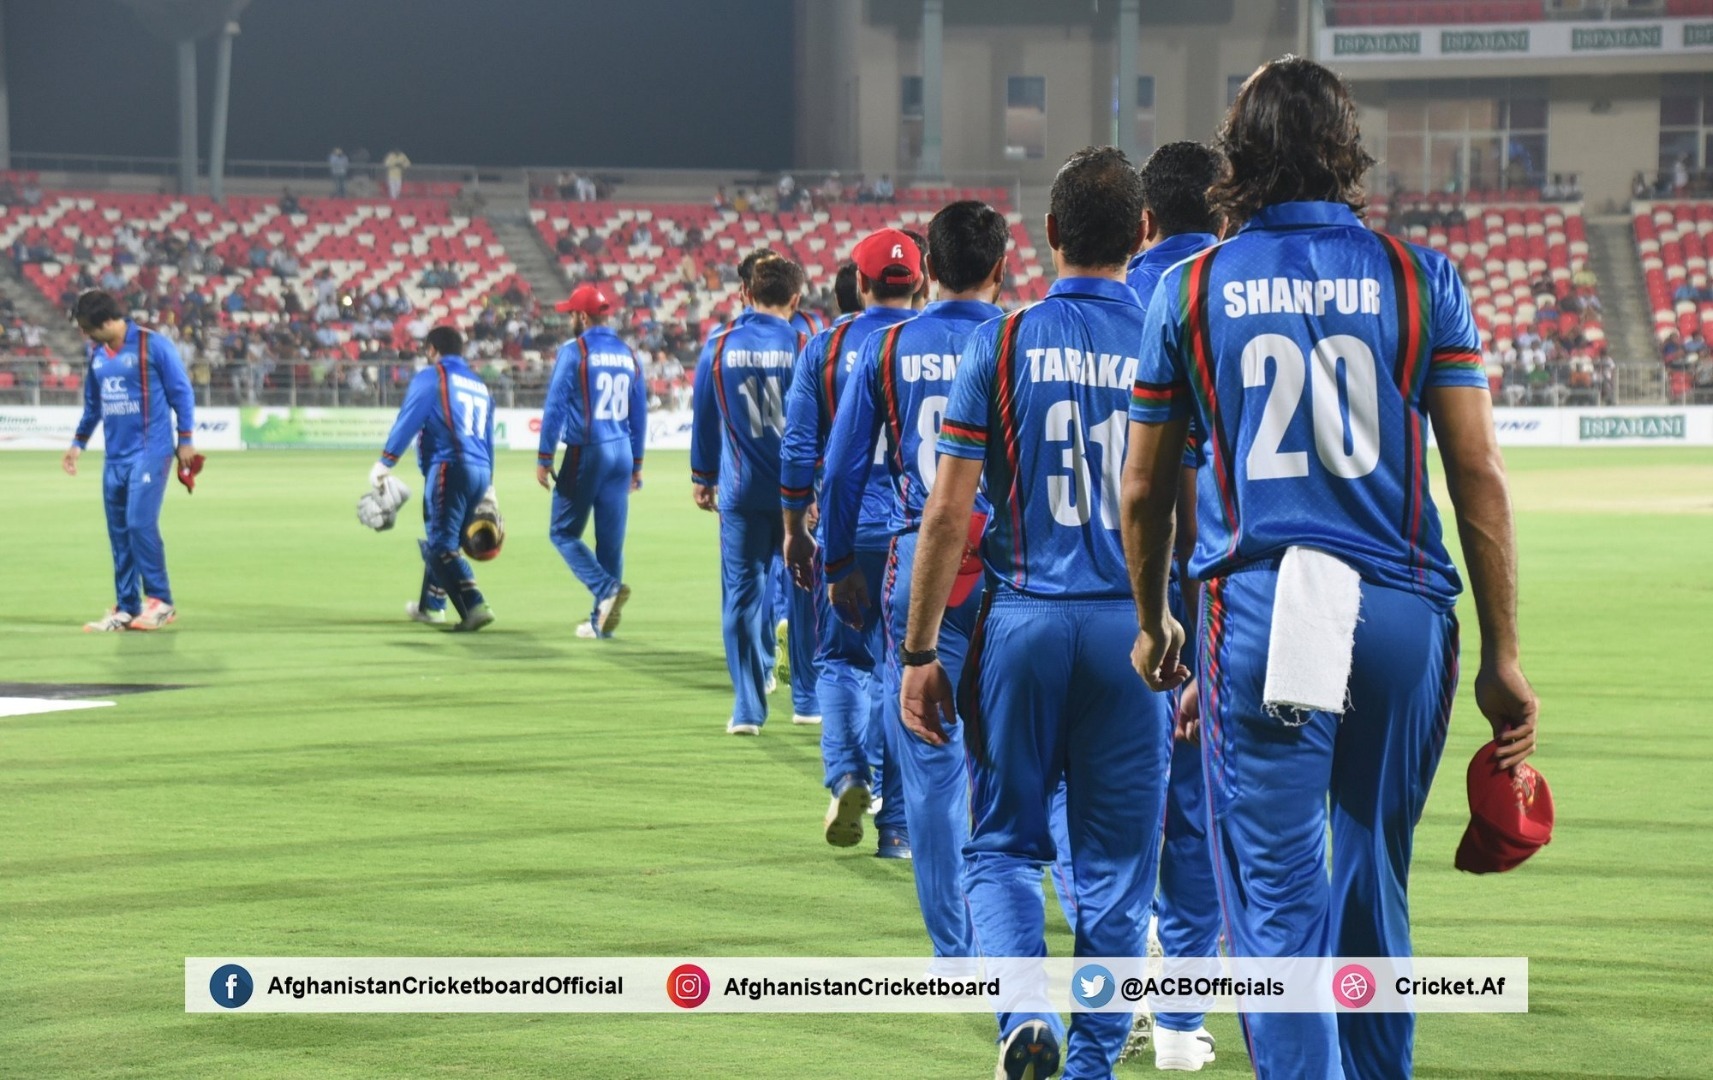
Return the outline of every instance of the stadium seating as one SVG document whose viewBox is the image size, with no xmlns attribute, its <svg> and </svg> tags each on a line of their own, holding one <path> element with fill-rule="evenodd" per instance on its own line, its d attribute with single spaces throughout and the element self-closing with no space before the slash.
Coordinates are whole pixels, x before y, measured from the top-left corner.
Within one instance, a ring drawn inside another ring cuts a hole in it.
<svg viewBox="0 0 1713 1080">
<path fill-rule="evenodd" d="M 1466 219 L 1460 224 L 1415 224 L 1388 230 L 1411 241 L 1445 252 L 1457 265 L 1470 292 L 1475 320 L 1487 344 L 1506 340 L 1527 325 L 1546 337 L 1580 328 L 1595 347 L 1606 338 L 1597 310 L 1586 310 L 1585 302 L 1598 293 L 1588 269 L 1588 242 L 1580 204 L 1465 204 L 1460 207 Z M 1390 220 L 1409 221 L 1411 211 L 1427 211 L 1443 217 L 1454 209 L 1451 201 L 1391 205 L 1384 198 L 1373 200 L 1368 216 L 1371 226 L 1386 231 Z M 1542 305 L 1534 285 L 1543 278 L 1551 282 L 1554 305 Z M 1585 305 L 1579 314 L 1557 310 L 1557 304 L 1573 294 Z"/>
<path fill-rule="evenodd" d="M 899 193 L 899 204 L 841 204 L 819 212 L 738 212 L 701 204 L 655 204 L 612 202 L 537 202 L 530 213 L 542 240 L 552 249 L 564 235 L 581 245 L 598 237 L 598 251 L 558 256 L 570 274 L 598 278 L 622 293 L 650 290 L 656 297 L 655 314 L 658 319 L 695 321 L 711 310 L 723 309 L 735 297 L 736 283 L 717 271 L 736 263 L 744 251 L 767 245 L 803 264 L 814 286 L 828 286 L 857 238 L 879 227 L 898 226 L 924 232 L 931 217 L 946 201 L 981 196 L 1003 210 L 1008 203 L 1003 189 L 915 189 Z M 1011 211 L 1013 288 L 1004 301 L 1034 300 L 1044 295 L 1048 285 L 1040 259 L 1018 215 Z M 691 248 L 690 278 L 685 278 L 684 252 L 671 246 L 666 235 L 673 227 L 700 234 L 701 242 Z M 648 244 L 634 243 L 639 226 L 648 225 Z"/>
<path fill-rule="evenodd" d="M 1542 0 L 1488 0 L 1484 2 L 1410 2 L 1406 0 L 1337 0 L 1327 5 L 1328 24 L 1342 27 L 1399 25 L 1482 24 L 1537 21 L 1545 17 Z"/>
<path fill-rule="evenodd" d="M 434 199 L 373 200 L 302 198 L 300 214 L 282 214 L 277 198 L 231 197 L 222 206 L 207 198 L 152 194 L 52 192 L 35 207 L 13 206 L 0 216 L 0 244 L 44 245 L 57 254 L 54 260 L 23 264 L 21 273 L 54 302 L 73 285 L 80 267 L 70 258 L 74 244 L 90 251 L 89 268 L 98 274 L 115 261 L 114 233 L 124 224 L 141 235 L 177 235 L 219 255 L 227 267 L 224 275 L 183 274 L 184 279 L 222 302 L 235 290 L 245 296 L 245 311 L 221 312 L 222 323 L 257 326 L 276 317 L 289 284 L 309 304 L 311 278 L 328 268 L 344 291 L 398 290 L 431 319 L 467 320 L 488 296 L 514 285 L 528 288 L 486 221 L 452 216 L 445 201 Z M 298 258 L 301 272 L 289 282 L 266 270 L 252 270 L 247 255 L 256 244 L 282 246 Z M 436 260 L 453 264 L 460 284 L 451 288 L 424 288 L 419 283 L 424 271 Z M 174 288 L 182 272 L 174 265 L 158 266 L 162 287 Z M 140 268 L 133 263 L 116 267 L 127 282 L 134 280 Z"/>
<path fill-rule="evenodd" d="M 1637 203 L 1633 223 L 1643 272 L 1646 294 L 1652 314 L 1656 341 L 1662 344 L 1674 335 L 1682 342 L 1698 331 L 1706 338 L 1713 338 L 1713 287 L 1710 283 L 1709 257 L 1713 255 L 1713 202 L 1680 202 Z M 1673 394 L 1687 388 L 1688 371 L 1671 372 Z M 1678 292 L 1686 284 L 1699 294 L 1698 299 L 1676 299 Z"/>
</svg>

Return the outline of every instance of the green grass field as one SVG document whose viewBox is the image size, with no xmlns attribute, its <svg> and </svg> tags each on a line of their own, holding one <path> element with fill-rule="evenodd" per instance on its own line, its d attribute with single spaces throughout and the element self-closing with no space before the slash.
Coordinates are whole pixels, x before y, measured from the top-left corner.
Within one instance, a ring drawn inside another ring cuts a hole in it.
<svg viewBox="0 0 1713 1080">
<path fill-rule="evenodd" d="M 116 708 L 0 719 L 0 1076 L 69 1077 L 982 1077 L 992 1074 L 991 1020 L 984 1016 L 185 1015 L 182 959 L 195 955 L 914 955 L 926 949 L 906 865 L 824 845 L 817 733 L 774 723 L 759 740 L 724 736 L 730 701 L 719 638 L 715 519 L 690 507 L 684 455 L 658 453 L 632 511 L 627 576 L 636 589 L 620 639 L 602 644 L 572 637 L 589 603 L 545 539 L 547 495 L 532 485 L 530 456 L 507 456 L 498 478 L 511 535 L 504 556 L 480 572 L 500 622 L 479 636 L 447 635 L 404 621 L 401 604 L 416 592 L 416 502 L 397 531 L 372 535 L 353 520 L 369 454 L 218 454 L 192 499 L 174 490 L 164 522 L 181 621 L 164 634 L 80 635 L 76 628 L 112 601 L 96 458 L 72 481 L 49 454 L 0 454 L 0 550 L 6 554 L 0 681 L 188 683 L 187 689 L 117 698 Z M 1557 839 L 1519 872 L 1483 879 L 1455 873 L 1450 860 L 1465 819 L 1462 768 L 1488 731 L 1465 694 L 1418 839 L 1413 888 L 1417 951 L 1425 955 L 1529 955 L 1532 1010 L 1527 1016 L 1429 1016 L 1419 1026 L 1417 1076 L 1525 1079 L 1713 1076 L 1713 724 L 1713 450 L 1513 451 L 1522 554 L 1524 658 L 1544 701 L 1539 766 L 1554 785 Z M 1216 1016 L 1217 1075 L 1249 1075 L 1234 1017 Z M 1154 1075 L 1151 1059 L 1119 1075 Z"/>
</svg>

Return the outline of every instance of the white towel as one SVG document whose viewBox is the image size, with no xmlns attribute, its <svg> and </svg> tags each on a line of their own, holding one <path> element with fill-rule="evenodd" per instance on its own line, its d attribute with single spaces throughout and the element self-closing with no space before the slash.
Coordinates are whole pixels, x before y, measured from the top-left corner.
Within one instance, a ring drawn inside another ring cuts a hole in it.
<svg viewBox="0 0 1713 1080">
<path fill-rule="evenodd" d="M 1263 704 L 1270 713 L 1286 709 L 1344 712 L 1350 675 L 1355 631 L 1360 605 L 1360 578 L 1355 570 L 1335 557 L 1314 549 L 1295 547 L 1287 549 L 1279 568 L 1269 640 L 1269 650 Z"/>
</svg>

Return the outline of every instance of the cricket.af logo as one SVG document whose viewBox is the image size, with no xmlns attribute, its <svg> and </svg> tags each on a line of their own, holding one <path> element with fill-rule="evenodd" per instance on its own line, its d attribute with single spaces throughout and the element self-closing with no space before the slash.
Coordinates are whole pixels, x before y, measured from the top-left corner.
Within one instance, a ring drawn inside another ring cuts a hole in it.
<svg viewBox="0 0 1713 1080">
<path fill-rule="evenodd" d="M 242 966 L 235 964 L 226 964 L 217 969 L 210 979 L 209 990 L 215 1003 L 226 1009 L 237 1009 L 246 1004 L 253 994 L 254 984 L 251 974 Z"/>
</svg>

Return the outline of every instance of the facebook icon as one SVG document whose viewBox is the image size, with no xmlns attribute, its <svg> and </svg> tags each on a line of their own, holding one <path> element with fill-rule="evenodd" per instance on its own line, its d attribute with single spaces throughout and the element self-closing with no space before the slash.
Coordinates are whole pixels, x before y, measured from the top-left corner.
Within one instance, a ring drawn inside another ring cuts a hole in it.
<svg viewBox="0 0 1713 1080">
<path fill-rule="evenodd" d="M 217 969 L 211 978 L 209 986 L 211 996 L 217 1005 L 234 1010 L 244 1005 L 252 997 L 253 987 L 252 976 L 245 968 L 236 964 L 227 964 Z"/>
</svg>

